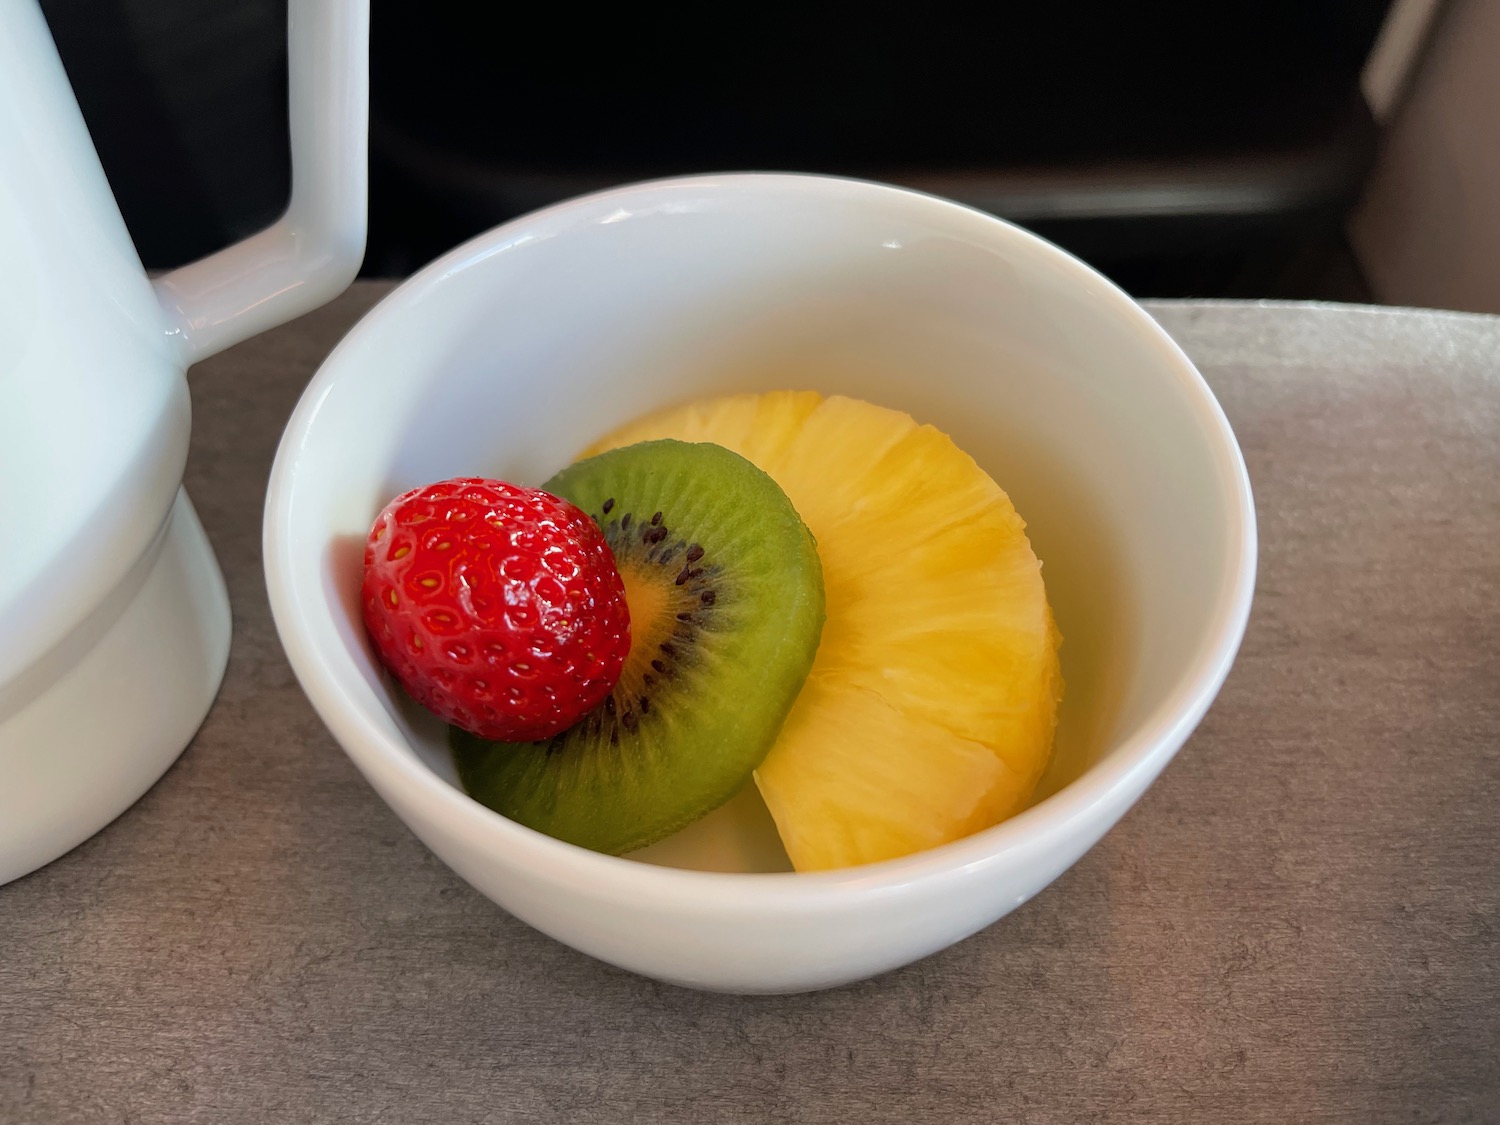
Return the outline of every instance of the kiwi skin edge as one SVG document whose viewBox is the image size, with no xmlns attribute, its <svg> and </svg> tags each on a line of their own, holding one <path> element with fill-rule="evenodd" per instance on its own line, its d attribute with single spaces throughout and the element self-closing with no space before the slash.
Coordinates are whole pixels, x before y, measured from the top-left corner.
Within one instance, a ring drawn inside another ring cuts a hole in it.
<svg viewBox="0 0 1500 1125">
<path fill-rule="evenodd" d="M 754 464 L 719 445 L 662 440 L 614 449 L 569 466 L 541 487 L 570 500 L 596 519 L 614 551 L 630 600 L 632 646 L 619 682 L 603 704 L 566 731 L 545 742 L 496 744 L 450 727 L 450 742 L 461 782 L 469 795 L 515 821 L 592 850 L 620 854 L 663 839 L 722 804 L 737 792 L 771 749 L 811 667 L 825 618 L 822 572 L 813 538 L 778 485 Z"/>
</svg>

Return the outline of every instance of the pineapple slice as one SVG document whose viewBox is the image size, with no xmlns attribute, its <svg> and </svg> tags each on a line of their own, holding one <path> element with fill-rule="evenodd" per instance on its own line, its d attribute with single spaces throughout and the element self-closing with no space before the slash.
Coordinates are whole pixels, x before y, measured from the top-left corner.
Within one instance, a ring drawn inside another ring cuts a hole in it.
<svg viewBox="0 0 1500 1125">
<path fill-rule="evenodd" d="M 893 858 L 951 841 L 999 822 L 1025 808 L 1048 761 L 1062 691 L 1056 630 L 1025 526 L 1003 491 L 945 434 L 902 413 L 841 396 L 825 398 L 813 392 L 775 392 L 714 400 L 656 414 L 612 433 L 587 453 L 657 438 L 715 442 L 740 453 L 776 479 L 814 535 L 823 567 L 827 618 L 814 665 L 775 745 L 754 776 L 797 870 L 837 868 Z"/>
</svg>

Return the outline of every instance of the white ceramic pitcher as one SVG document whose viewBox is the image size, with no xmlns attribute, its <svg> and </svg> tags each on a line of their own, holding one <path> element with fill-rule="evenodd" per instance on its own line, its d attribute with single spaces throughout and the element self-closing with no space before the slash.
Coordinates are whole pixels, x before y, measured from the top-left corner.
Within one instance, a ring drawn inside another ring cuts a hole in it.
<svg viewBox="0 0 1500 1125">
<path fill-rule="evenodd" d="M 0 884 L 47 863 L 97 831 L 142 795 L 181 752 L 205 716 L 221 681 L 229 647 L 230 615 L 222 575 L 182 485 L 191 414 L 184 372 L 192 363 L 332 299 L 353 280 L 365 240 L 368 0 L 291 0 L 289 24 L 290 120 L 294 188 L 287 211 L 272 227 L 234 246 L 154 280 L 147 278 L 128 236 L 35 0 L 0 0 Z"/>
</svg>

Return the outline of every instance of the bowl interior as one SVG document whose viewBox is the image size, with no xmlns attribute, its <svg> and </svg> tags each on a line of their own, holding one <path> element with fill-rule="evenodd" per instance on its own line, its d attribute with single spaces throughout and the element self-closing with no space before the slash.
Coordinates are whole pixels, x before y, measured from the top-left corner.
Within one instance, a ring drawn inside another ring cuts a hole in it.
<svg viewBox="0 0 1500 1125">
<path fill-rule="evenodd" d="M 1043 801 L 1183 702 L 1184 688 L 1219 644 L 1241 574 L 1245 534 L 1237 452 L 1214 402 L 1191 368 L 1137 307 L 1083 266 L 1022 232 L 954 205 L 870 185 L 788 177 L 729 177 L 650 185 L 587 198 L 498 229 L 436 262 L 381 305 L 329 358 L 288 431 L 290 478 L 282 519 L 288 583 L 301 631 L 342 698 L 386 726 L 433 772 L 454 783 L 441 725 L 390 688 L 364 641 L 357 601 L 363 540 L 376 511 L 399 491 L 460 473 L 539 483 L 602 433 L 643 413 L 687 400 L 739 391 L 799 388 L 847 394 L 906 411 L 948 432 L 1008 491 L 1028 525 L 1062 634 L 1066 691 L 1053 763 L 1036 796 Z M 723 810 L 637 859 L 714 870 L 781 870 L 787 864 L 753 786 Z"/>
</svg>

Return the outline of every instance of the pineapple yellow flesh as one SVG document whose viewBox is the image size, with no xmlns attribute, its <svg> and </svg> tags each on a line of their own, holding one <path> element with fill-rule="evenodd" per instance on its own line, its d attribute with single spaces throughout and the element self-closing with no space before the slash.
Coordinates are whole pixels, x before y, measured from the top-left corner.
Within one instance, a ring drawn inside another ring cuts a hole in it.
<svg viewBox="0 0 1500 1125">
<path fill-rule="evenodd" d="M 907 855 L 958 839 L 997 822 L 1021 806 L 1035 784 L 1014 773 L 988 746 L 961 737 L 836 678 L 809 676 L 775 746 L 756 774 L 757 783 L 788 853 L 798 871 L 846 867 Z"/>
<path fill-rule="evenodd" d="M 755 779 L 797 870 L 855 865 L 904 855 L 966 836 L 1024 809 L 1048 761 L 1062 685 L 1057 656 L 1060 641 L 1024 525 L 1004 492 L 943 433 L 904 414 L 852 399 L 806 392 L 774 392 L 715 400 L 657 414 L 613 433 L 588 452 L 664 437 L 723 444 L 758 465 L 779 483 L 816 539 L 824 574 L 827 618 L 810 678 Z"/>
</svg>

